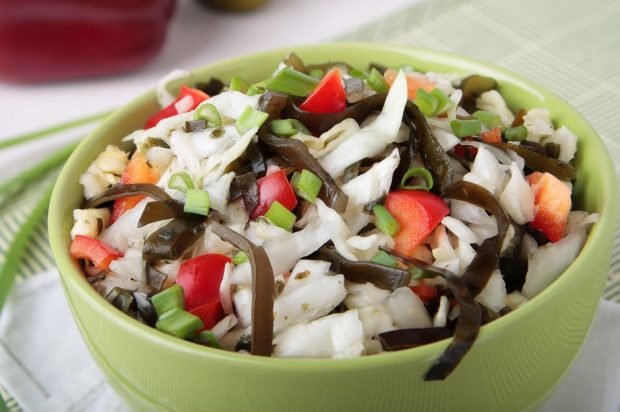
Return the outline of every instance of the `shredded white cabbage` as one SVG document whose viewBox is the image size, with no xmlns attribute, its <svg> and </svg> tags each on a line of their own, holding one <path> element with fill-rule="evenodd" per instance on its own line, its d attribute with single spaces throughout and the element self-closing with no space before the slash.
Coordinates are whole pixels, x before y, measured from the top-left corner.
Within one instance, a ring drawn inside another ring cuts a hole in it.
<svg viewBox="0 0 620 412">
<path fill-rule="evenodd" d="M 462 180 L 480 185 L 493 194 L 495 194 L 497 189 L 502 185 L 503 174 L 498 161 L 484 146 L 480 146 L 472 166 L 471 171 L 464 176 Z"/>
<path fill-rule="evenodd" d="M 302 259 L 298 261 L 287 281 L 281 293 L 274 302 L 274 333 L 278 333 L 282 330 L 294 324 L 309 322 L 326 315 L 342 302 L 347 292 L 344 286 L 344 275 L 329 275 L 330 262 L 308 260 Z"/>
<path fill-rule="evenodd" d="M 313 136 L 300 133 L 290 137 L 302 141 L 308 148 L 310 153 L 316 158 L 320 158 L 330 152 L 335 148 L 343 141 L 347 139 L 359 131 L 360 127 L 357 122 L 353 119 L 348 118 L 337 124 L 317 138 Z"/>
<path fill-rule="evenodd" d="M 364 339 L 363 328 L 356 310 L 352 310 L 342 313 L 332 314 L 310 322 L 293 325 L 274 337 L 274 356 L 279 357 L 314 358 L 348 358 L 360 356 L 364 349 Z"/>
<path fill-rule="evenodd" d="M 528 141 L 540 142 L 542 137 L 551 136 L 554 132 L 553 126 L 547 109 L 536 108 L 528 111 L 526 115 L 523 117 L 524 125 L 528 131 L 527 138 Z"/>
<path fill-rule="evenodd" d="M 116 146 L 108 145 L 104 151 L 99 154 L 84 173 L 80 176 L 79 181 L 82 185 L 84 189 L 84 198 L 90 199 L 102 193 L 111 186 L 120 182 L 120 178 L 129 161 L 127 154 Z"/>
<path fill-rule="evenodd" d="M 525 283 L 522 290 L 523 295 L 529 299 L 533 298 L 553 282 L 576 258 L 585 242 L 587 236 L 585 228 L 579 228 L 558 241 L 554 243 L 549 243 L 540 247 L 529 255 L 528 264 Z"/>
<path fill-rule="evenodd" d="M 568 162 L 573 159 L 577 149 L 577 136 L 564 126 L 562 126 L 554 131 L 552 135 L 544 139 L 543 142 L 544 144 L 549 143 L 554 143 L 559 145 L 560 149 L 558 159 L 565 162 Z"/>
<path fill-rule="evenodd" d="M 96 209 L 75 209 L 73 212 L 74 224 L 71 230 L 71 238 L 73 239 L 78 235 L 96 238 L 100 231 L 108 227 L 111 215 L 110 210 L 106 208 L 98 208 Z"/>
<path fill-rule="evenodd" d="M 375 156 L 383 151 L 387 145 L 395 141 L 402 122 L 402 115 L 407 98 L 407 90 L 404 72 L 400 71 L 388 93 L 385 103 L 380 115 L 369 125 L 363 128 L 343 141 L 333 150 L 318 160 L 331 176 L 335 178 L 341 176 L 345 169 L 352 164 L 364 158 Z"/>
<path fill-rule="evenodd" d="M 511 125 L 514 120 L 514 116 L 507 106 L 506 102 L 497 90 L 491 90 L 481 94 L 476 100 L 476 107 L 482 110 L 490 112 L 498 115 L 503 125 Z"/>
<path fill-rule="evenodd" d="M 170 83 L 187 78 L 191 76 L 191 72 L 184 70 L 176 69 L 164 76 L 157 84 L 155 90 L 157 99 L 161 107 L 165 107 L 169 105 L 176 99 L 175 96 L 170 93 L 167 88 Z"/>
<path fill-rule="evenodd" d="M 482 304 L 496 312 L 498 312 L 505 306 L 506 292 L 505 283 L 500 271 L 497 269 L 492 274 L 483 290 L 475 298 L 478 302 Z"/>
<path fill-rule="evenodd" d="M 513 162 L 510 167 L 511 178 L 503 190 L 499 197 L 500 203 L 504 209 L 517 224 L 524 224 L 534 220 L 534 192 L 523 176 L 517 164 Z"/>
<path fill-rule="evenodd" d="M 370 222 L 370 215 L 361 211 L 367 204 L 379 198 L 388 192 L 392 181 L 392 176 L 400 161 L 400 157 L 397 149 L 394 149 L 391 154 L 381 161 L 376 163 L 366 172 L 352 179 L 341 186 L 341 190 L 347 195 L 349 199 L 344 215 L 344 219 L 351 233 L 356 234 L 365 226 Z"/>
</svg>

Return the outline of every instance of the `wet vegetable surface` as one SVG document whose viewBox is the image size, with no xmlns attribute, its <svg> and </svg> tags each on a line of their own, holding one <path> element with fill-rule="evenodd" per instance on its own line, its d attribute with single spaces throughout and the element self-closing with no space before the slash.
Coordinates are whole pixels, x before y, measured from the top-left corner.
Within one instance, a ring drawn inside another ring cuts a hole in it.
<svg viewBox="0 0 620 412">
<path fill-rule="evenodd" d="M 379 288 L 392 291 L 400 287 L 408 285 L 411 277 L 411 273 L 405 270 L 384 265 L 368 261 L 351 261 L 344 258 L 332 247 L 325 246 L 319 250 L 319 256 L 324 259 L 332 263 L 331 270 L 337 273 L 343 274 L 346 280 L 357 283 L 364 283 L 369 282 Z"/>
<path fill-rule="evenodd" d="M 252 269 L 252 320 L 251 353 L 255 355 L 270 356 L 272 351 L 273 329 L 273 311 L 275 284 L 273 270 L 267 254 L 263 248 L 254 244 L 231 229 L 217 222 L 212 222 L 209 226 L 214 233 L 246 253 Z"/>
<path fill-rule="evenodd" d="M 460 315 L 456 323 L 453 339 L 442 355 L 437 360 L 426 373 L 424 379 L 428 381 L 445 379 L 457 366 L 475 342 L 481 326 L 481 308 L 475 300 L 467 285 L 463 279 L 450 272 L 401 255 L 393 251 L 385 249 L 403 262 L 421 269 L 428 274 L 438 276 L 445 279 L 449 288 L 460 307 Z M 418 338 L 416 333 L 410 332 L 413 347 Z M 399 337 L 398 343 L 402 346 L 406 345 L 405 335 Z"/>
<path fill-rule="evenodd" d="M 421 156 L 427 169 L 431 172 L 434 181 L 440 193 L 443 193 L 446 188 L 452 183 L 454 172 L 449 157 L 438 142 L 431 130 L 425 118 L 416 105 L 411 102 L 406 103 L 405 111 L 417 133 L 417 149 Z"/>
<path fill-rule="evenodd" d="M 315 157 L 311 155 L 307 147 L 301 141 L 294 139 L 287 139 L 278 137 L 271 134 L 266 127 L 262 127 L 258 133 L 260 141 L 287 160 L 299 171 L 306 169 L 310 171 L 319 177 L 323 183 L 319 196 L 329 207 L 340 213 L 344 212 L 347 204 L 348 198 L 340 189 L 333 179 L 320 164 Z"/>
<path fill-rule="evenodd" d="M 499 262 L 502 245 L 510 223 L 510 219 L 495 196 L 482 187 L 473 183 L 464 181 L 460 181 L 448 187 L 444 194 L 446 197 L 463 201 L 473 204 L 482 208 L 496 217 L 499 234 L 483 241 L 478 250 L 473 260 L 464 273 L 462 279 L 475 297 L 483 290 L 492 274 L 499 266 Z"/>
<path fill-rule="evenodd" d="M 119 184 L 111 187 L 98 196 L 86 201 L 83 206 L 85 209 L 98 207 L 99 206 L 110 201 L 126 197 L 138 195 L 145 195 L 157 200 L 173 200 L 164 190 L 153 184 Z"/>
<path fill-rule="evenodd" d="M 361 101 L 346 108 L 344 111 L 331 114 L 319 114 L 302 111 L 290 98 L 283 112 L 283 117 L 292 118 L 299 120 L 315 135 L 319 135 L 330 129 L 337 124 L 348 118 L 352 118 L 360 123 L 368 117 L 372 113 L 376 111 L 380 111 L 388 94 L 383 93 L 373 95 Z"/>
<path fill-rule="evenodd" d="M 165 259 L 176 260 L 203 235 L 205 229 L 204 220 L 199 218 L 183 217 L 174 219 L 161 228 L 152 233 L 145 241 L 143 251 L 143 260 L 150 262 L 161 259 Z"/>
<path fill-rule="evenodd" d="M 561 180 L 566 181 L 574 180 L 576 176 L 575 168 L 571 165 L 543 154 L 527 148 L 522 145 L 517 145 L 506 143 L 493 143 L 492 145 L 505 151 L 510 150 L 515 152 L 525 160 L 525 166 L 533 171 L 548 172 L 552 174 Z"/>
</svg>

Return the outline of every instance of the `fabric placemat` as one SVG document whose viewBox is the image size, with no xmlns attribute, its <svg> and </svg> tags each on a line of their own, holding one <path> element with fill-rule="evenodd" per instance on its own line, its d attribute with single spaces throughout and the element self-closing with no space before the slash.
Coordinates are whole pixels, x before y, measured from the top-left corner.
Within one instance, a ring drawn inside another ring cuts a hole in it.
<svg viewBox="0 0 620 412">
<path fill-rule="evenodd" d="M 620 2 L 613 0 L 574 0 L 565 4 L 535 0 L 522 0 L 518 2 L 499 0 L 434 0 L 418 4 L 340 38 L 338 40 L 372 41 L 416 46 L 456 52 L 508 68 L 553 90 L 579 110 L 601 135 L 614 159 L 620 159 L 620 138 L 616 131 L 616 103 L 620 97 L 620 28 Z M 51 171 L 47 179 L 41 179 L 40 183 L 21 188 L 17 193 L 0 193 L 0 264 L 21 225 L 36 204 L 46 183 L 53 179 L 56 171 Z M 18 278 L 23 279 L 54 267 L 47 239 L 46 221 L 38 223 L 26 249 L 26 258 L 20 263 Z M 620 302 L 620 235 L 617 227 L 614 242 L 609 281 L 604 294 L 605 299 Z M 0 387 L 0 394 L 6 401 L 10 412 L 20 411 L 19 405 Z M 616 174 L 620 175 L 620 164 L 616 163 Z"/>
</svg>

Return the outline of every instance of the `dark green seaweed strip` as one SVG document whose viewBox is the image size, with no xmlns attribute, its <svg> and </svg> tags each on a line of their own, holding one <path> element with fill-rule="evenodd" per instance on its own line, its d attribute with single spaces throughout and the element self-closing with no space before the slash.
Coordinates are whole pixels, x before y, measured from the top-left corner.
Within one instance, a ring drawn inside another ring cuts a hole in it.
<svg viewBox="0 0 620 412">
<path fill-rule="evenodd" d="M 443 149 L 433 134 L 427 122 L 425 117 L 414 103 L 408 101 L 405 107 L 405 113 L 415 127 L 417 134 L 417 148 L 427 169 L 431 172 L 434 182 L 440 193 L 443 193 L 452 182 L 454 172 L 448 155 Z"/>
<path fill-rule="evenodd" d="M 387 266 L 373 262 L 367 261 L 351 261 L 342 257 L 333 247 L 325 246 L 319 249 L 319 253 L 320 257 L 332 263 L 331 269 L 335 272 L 343 274 L 346 280 L 356 283 L 365 283 L 369 282 L 379 288 L 392 291 L 400 287 L 408 285 L 410 281 L 411 275 L 407 270 Z"/>
<path fill-rule="evenodd" d="M 470 182 L 460 181 L 448 187 L 444 193 L 444 197 L 464 201 L 480 207 L 495 216 L 498 227 L 498 235 L 487 239 L 481 244 L 474 258 L 463 275 L 462 278 L 470 289 L 471 293 L 476 296 L 483 290 L 492 274 L 499 266 L 499 261 L 503 242 L 510 224 L 510 219 L 496 197 L 491 193 L 479 185 Z"/>
<path fill-rule="evenodd" d="M 252 269 L 252 323 L 251 350 L 252 355 L 270 356 L 272 351 L 273 331 L 273 311 L 275 286 L 272 266 L 264 249 L 254 244 L 241 235 L 220 223 L 214 222 L 209 226 L 215 234 L 246 253 Z"/>
<path fill-rule="evenodd" d="M 331 208 L 341 214 L 345 211 L 348 200 L 347 195 L 342 192 L 336 183 L 309 151 L 307 147 L 299 140 L 279 137 L 274 135 L 269 132 L 267 127 L 263 126 L 259 130 L 258 134 L 260 141 L 291 163 L 298 170 L 307 169 L 316 175 L 322 180 L 323 184 L 318 196 Z"/>
</svg>

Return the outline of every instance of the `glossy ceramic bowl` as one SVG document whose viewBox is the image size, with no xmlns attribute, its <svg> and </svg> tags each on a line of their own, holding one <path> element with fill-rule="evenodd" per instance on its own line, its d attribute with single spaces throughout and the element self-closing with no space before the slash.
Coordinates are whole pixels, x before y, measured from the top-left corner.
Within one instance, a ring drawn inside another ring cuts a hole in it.
<svg viewBox="0 0 620 412">
<path fill-rule="evenodd" d="M 79 176 L 103 149 L 144 124 L 146 119 L 158 109 L 154 92 L 146 93 L 115 112 L 76 149 L 60 175 L 51 201 L 49 224 L 51 243 L 67 297 L 80 330 L 94 358 L 115 390 L 136 410 L 225 411 L 447 411 L 516 411 L 534 407 L 544 400 L 571 364 L 588 333 L 607 275 L 615 221 L 616 193 L 612 163 L 600 138 L 576 110 L 544 88 L 506 70 L 447 53 L 393 46 L 345 43 L 297 47 L 295 51 L 307 62 L 346 61 L 357 67 L 364 67 L 371 61 L 393 66 L 408 64 L 422 70 L 480 74 L 496 78 L 511 108 L 547 107 L 556 125 L 565 125 L 579 136 L 575 201 L 577 207 L 602 214 L 579 257 L 559 279 L 523 307 L 483 327 L 476 343 L 452 375 L 442 382 L 423 382 L 422 375 L 447 346 L 448 340 L 414 349 L 355 359 L 337 360 L 303 360 L 256 357 L 207 348 L 172 337 L 139 323 L 113 307 L 90 286 L 68 253 L 73 209 L 81 204 L 82 189 L 78 182 Z M 194 71 L 192 82 L 214 76 L 226 81 L 236 73 L 251 81 L 258 81 L 268 76 L 290 49 L 281 49 L 220 62 Z"/>
</svg>

